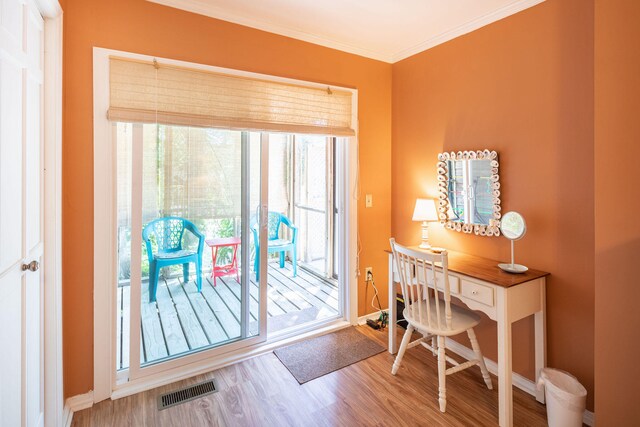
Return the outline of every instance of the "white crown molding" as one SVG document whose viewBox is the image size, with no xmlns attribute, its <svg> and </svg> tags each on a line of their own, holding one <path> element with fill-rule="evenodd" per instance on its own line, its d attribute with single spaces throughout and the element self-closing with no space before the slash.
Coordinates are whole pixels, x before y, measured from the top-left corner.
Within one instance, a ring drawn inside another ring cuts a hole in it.
<svg viewBox="0 0 640 427">
<path fill-rule="evenodd" d="M 230 13 L 224 9 L 211 5 L 205 4 L 201 1 L 197 0 L 147 0 L 147 1 L 175 8 L 229 22 L 307 42 L 349 53 L 389 63 L 391 63 L 392 55 L 388 53 L 372 51 L 368 49 L 361 48 L 350 44 L 322 37 L 296 29 L 280 25 L 265 22 Z"/>
<path fill-rule="evenodd" d="M 471 32 L 512 15 L 541 3 L 546 0 L 521 0 L 479 17 L 457 27 L 442 33 L 412 47 L 399 51 L 393 55 L 390 62 L 393 63 L 397 62 L 463 35 Z"/>
<path fill-rule="evenodd" d="M 415 45 L 395 52 L 381 51 L 374 51 L 356 46 L 333 39 L 319 36 L 297 29 L 249 18 L 232 13 L 222 8 L 208 4 L 200 0 L 147 0 L 147 1 L 230 22 L 300 40 L 349 53 L 389 63 L 394 63 L 473 31 L 543 2 L 544 0 L 521 0 L 493 11 Z"/>
</svg>

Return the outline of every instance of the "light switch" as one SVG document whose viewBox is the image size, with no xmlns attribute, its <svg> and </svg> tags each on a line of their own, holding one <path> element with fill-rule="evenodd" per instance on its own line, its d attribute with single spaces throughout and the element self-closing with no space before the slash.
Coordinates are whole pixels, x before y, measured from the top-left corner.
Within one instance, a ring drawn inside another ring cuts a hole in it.
<svg viewBox="0 0 640 427">
<path fill-rule="evenodd" d="M 373 205 L 373 201 L 372 194 L 366 194 L 365 199 L 365 204 L 366 208 L 371 208 Z"/>
</svg>

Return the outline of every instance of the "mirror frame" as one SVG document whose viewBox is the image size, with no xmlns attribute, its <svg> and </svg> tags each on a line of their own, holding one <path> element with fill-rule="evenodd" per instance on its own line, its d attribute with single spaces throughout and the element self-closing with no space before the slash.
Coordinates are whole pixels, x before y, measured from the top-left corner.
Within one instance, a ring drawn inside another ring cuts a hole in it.
<svg viewBox="0 0 640 427">
<path fill-rule="evenodd" d="M 438 178 L 439 203 L 438 212 L 440 223 L 444 225 L 446 229 L 483 236 L 500 236 L 501 203 L 500 198 L 499 165 L 497 152 L 486 149 L 485 150 L 448 152 L 439 153 L 437 166 Z M 449 169 L 448 164 L 449 160 L 491 160 L 491 171 L 493 211 L 493 215 L 488 225 L 480 224 L 471 224 L 456 222 L 452 221 L 448 216 L 449 209 L 448 184 Z"/>
</svg>

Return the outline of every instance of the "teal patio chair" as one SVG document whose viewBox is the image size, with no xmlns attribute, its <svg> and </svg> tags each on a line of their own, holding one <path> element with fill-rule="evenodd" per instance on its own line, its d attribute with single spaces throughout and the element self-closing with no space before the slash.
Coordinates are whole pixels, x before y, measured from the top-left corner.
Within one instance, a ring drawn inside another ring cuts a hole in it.
<svg viewBox="0 0 640 427">
<path fill-rule="evenodd" d="M 193 223 L 183 218 L 177 217 L 164 217 L 152 221 L 143 228 L 142 238 L 145 243 L 149 262 L 149 302 L 155 302 L 159 272 L 162 267 L 183 264 L 183 276 L 185 284 L 189 279 L 189 263 L 195 263 L 197 290 L 201 290 L 202 283 L 201 274 L 201 262 L 205 238 Z M 198 245 L 197 252 L 183 249 L 182 241 L 185 229 L 189 231 L 198 238 Z M 153 253 L 153 246 L 157 248 Z"/>
<path fill-rule="evenodd" d="M 268 214 L 268 246 L 267 253 L 272 253 L 279 252 L 280 268 L 284 268 L 285 260 L 285 255 L 287 251 L 291 252 L 293 271 L 293 277 L 297 276 L 297 238 L 298 228 L 292 223 L 288 217 L 280 213 L 270 211 Z M 259 246 L 258 225 L 255 217 L 251 223 L 251 229 L 253 233 L 256 254 L 254 262 L 254 267 L 256 275 L 256 281 L 259 281 L 259 254 L 260 250 Z M 283 239 L 280 238 L 280 226 L 283 224 L 292 230 L 291 240 Z"/>
</svg>

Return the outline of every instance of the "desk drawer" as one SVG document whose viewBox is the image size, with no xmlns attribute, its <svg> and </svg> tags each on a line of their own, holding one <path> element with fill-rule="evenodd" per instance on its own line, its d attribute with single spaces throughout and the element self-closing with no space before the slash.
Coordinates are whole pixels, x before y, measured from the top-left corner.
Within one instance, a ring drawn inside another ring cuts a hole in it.
<svg viewBox="0 0 640 427">
<path fill-rule="evenodd" d="M 449 274 L 449 285 L 451 294 L 460 295 L 459 277 Z M 443 274 L 439 272 L 436 272 L 436 278 L 437 286 L 438 290 L 444 292 L 444 281 Z"/>
<path fill-rule="evenodd" d="M 493 307 L 495 303 L 494 290 L 490 287 L 466 280 L 462 280 L 462 295 L 465 297 L 477 302 L 484 304 L 488 306 Z"/>
<path fill-rule="evenodd" d="M 450 290 L 451 294 L 460 295 L 460 279 L 456 276 L 449 273 L 449 282 Z M 444 281 L 442 272 L 436 270 L 436 277 L 437 287 L 439 291 L 444 291 Z M 393 276 L 394 282 L 398 283 L 400 282 L 400 278 L 394 267 Z M 428 271 L 427 274 L 429 281 L 429 286 L 433 289 L 433 284 L 431 281 L 431 271 Z M 422 271 L 418 271 L 418 276 L 420 282 L 424 283 Z"/>
</svg>

